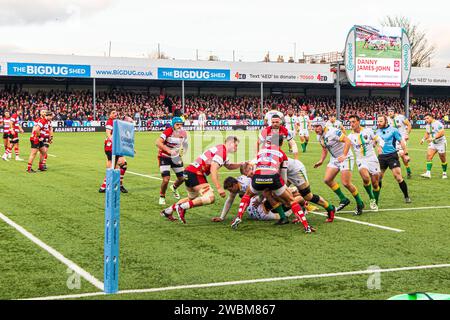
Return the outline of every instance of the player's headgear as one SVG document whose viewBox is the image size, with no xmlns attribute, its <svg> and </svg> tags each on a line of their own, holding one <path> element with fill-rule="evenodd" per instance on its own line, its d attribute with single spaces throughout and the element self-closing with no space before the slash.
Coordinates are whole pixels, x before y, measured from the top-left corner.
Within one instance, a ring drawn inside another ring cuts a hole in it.
<svg viewBox="0 0 450 320">
<path fill-rule="evenodd" d="M 183 124 L 184 122 L 182 118 L 180 117 L 174 117 L 172 120 L 172 126 L 176 125 L 175 124 L 179 123 Z"/>
<path fill-rule="evenodd" d="M 321 126 L 323 129 L 325 126 L 325 122 L 322 117 L 316 117 L 316 118 L 312 120 L 311 125 L 314 126 Z"/>
</svg>

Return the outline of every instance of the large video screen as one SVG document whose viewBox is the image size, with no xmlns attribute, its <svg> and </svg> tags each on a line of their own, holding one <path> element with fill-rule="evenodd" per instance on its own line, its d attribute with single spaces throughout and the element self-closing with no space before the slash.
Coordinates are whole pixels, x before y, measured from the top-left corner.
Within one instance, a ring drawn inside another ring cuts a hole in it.
<svg viewBox="0 0 450 320">
<path fill-rule="evenodd" d="M 347 76 L 351 84 L 355 86 L 374 87 L 402 87 L 406 85 L 409 78 L 411 63 L 411 52 L 408 38 L 403 29 L 398 27 L 376 27 L 365 25 L 355 25 L 350 31 L 347 38 L 345 54 Z"/>
</svg>

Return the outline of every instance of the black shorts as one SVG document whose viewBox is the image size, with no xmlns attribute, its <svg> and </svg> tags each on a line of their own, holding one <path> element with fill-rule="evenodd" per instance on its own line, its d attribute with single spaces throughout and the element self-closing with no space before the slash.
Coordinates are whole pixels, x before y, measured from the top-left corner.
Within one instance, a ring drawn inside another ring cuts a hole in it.
<svg viewBox="0 0 450 320">
<path fill-rule="evenodd" d="M 49 138 L 44 138 L 43 143 L 44 147 L 49 148 Z"/>
<path fill-rule="evenodd" d="M 112 161 L 112 151 L 106 151 L 105 149 L 105 154 L 107 157 L 108 161 Z M 120 155 L 117 155 L 116 157 L 117 159 L 124 156 Z"/>
<path fill-rule="evenodd" d="M 201 184 L 208 183 L 206 177 L 203 175 L 197 175 L 197 174 L 190 171 L 185 170 L 183 173 L 183 175 L 185 182 L 186 187 L 192 188 L 196 186 Z"/>
<path fill-rule="evenodd" d="M 172 169 L 175 173 L 177 177 L 181 177 L 183 176 L 184 166 L 181 158 L 178 157 L 174 159 L 166 157 L 160 157 L 158 158 L 161 175 L 162 177 L 169 176 L 170 176 L 170 169 Z"/>
<path fill-rule="evenodd" d="M 3 133 L 3 139 L 9 139 L 13 138 L 13 135 L 7 133 Z"/>
<path fill-rule="evenodd" d="M 397 152 L 393 152 L 395 153 L 385 154 L 380 154 L 378 157 L 380 165 L 380 169 L 384 171 L 385 170 L 389 167 L 391 170 L 400 166 L 399 156 L 398 156 Z"/>
<path fill-rule="evenodd" d="M 256 174 L 252 177 L 252 181 L 251 185 L 253 190 L 258 191 L 263 191 L 267 189 L 272 190 L 272 191 L 277 190 L 285 186 L 285 184 L 280 174 L 276 173 L 277 174 L 264 175 L 260 174 Z"/>
<path fill-rule="evenodd" d="M 43 141 L 39 141 L 38 143 L 34 143 L 34 142 L 30 140 L 32 150 L 33 149 L 40 149 L 44 147 Z"/>
</svg>

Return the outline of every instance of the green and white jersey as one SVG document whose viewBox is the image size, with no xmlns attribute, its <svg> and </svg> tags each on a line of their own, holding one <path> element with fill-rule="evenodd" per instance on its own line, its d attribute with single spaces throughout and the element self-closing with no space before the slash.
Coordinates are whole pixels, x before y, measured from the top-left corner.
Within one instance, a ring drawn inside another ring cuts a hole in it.
<svg viewBox="0 0 450 320">
<path fill-rule="evenodd" d="M 292 116 L 286 115 L 284 118 L 285 126 L 289 131 L 294 132 L 296 129 L 296 124 L 298 123 L 298 119 L 297 116 L 293 115 Z"/>
<path fill-rule="evenodd" d="M 389 125 L 393 127 L 398 129 L 401 135 L 403 136 L 407 135 L 407 127 L 404 122 L 406 121 L 406 117 L 405 116 L 400 114 L 397 114 L 393 117 L 395 118 L 388 117 L 388 121 Z"/>
<path fill-rule="evenodd" d="M 357 159 L 362 159 L 368 157 L 376 156 L 374 146 L 377 141 L 380 146 L 384 146 L 384 141 L 374 133 L 372 129 L 367 128 L 363 128 L 359 134 L 353 131 L 348 136 L 352 144 Z"/>
<path fill-rule="evenodd" d="M 427 124 L 426 127 L 426 132 L 432 137 L 433 141 L 433 143 L 441 143 L 446 142 L 446 140 L 445 136 L 443 136 L 437 139 L 433 138 L 438 134 L 438 132 L 444 129 L 444 126 L 440 121 L 434 120 L 433 121 L 431 124 Z"/>
<path fill-rule="evenodd" d="M 326 127 L 331 128 L 339 129 L 340 131 L 342 124 L 343 123 L 339 120 L 335 120 L 335 122 L 333 123 L 329 120 L 328 120 L 325 125 Z"/>
<path fill-rule="evenodd" d="M 323 134 L 320 138 L 320 144 L 327 149 L 333 158 L 337 158 L 344 154 L 344 147 L 345 143 L 343 141 L 345 134 L 339 129 L 331 127 L 326 127 Z M 349 150 L 348 157 L 352 154 Z"/>
<path fill-rule="evenodd" d="M 268 126 L 270 126 L 272 125 L 271 120 L 273 115 L 277 114 L 280 118 L 282 122 L 284 119 L 283 113 L 277 110 L 270 110 L 265 114 L 265 118 L 263 119 L 267 120 L 268 124 Z"/>
<path fill-rule="evenodd" d="M 306 116 L 300 116 L 298 117 L 298 121 L 300 126 L 300 130 L 308 130 L 308 126 L 310 121 L 309 116 L 305 115 Z"/>
</svg>

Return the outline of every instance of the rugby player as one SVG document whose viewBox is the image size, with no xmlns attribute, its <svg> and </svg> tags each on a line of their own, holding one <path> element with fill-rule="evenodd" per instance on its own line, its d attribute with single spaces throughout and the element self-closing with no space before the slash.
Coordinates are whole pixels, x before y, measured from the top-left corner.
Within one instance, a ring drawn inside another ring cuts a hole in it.
<svg viewBox="0 0 450 320">
<path fill-rule="evenodd" d="M 289 144 L 289 149 L 293 154 L 295 159 L 298 159 L 298 150 L 297 145 L 291 134 L 285 126 L 281 125 L 281 119 L 278 114 L 274 114 L 271 118 L 271 125 L 266 127 L 260 132 L 256 147 L 256 155 L 264 144 L 270 143 L 273 135 L 275 135 L 283 140 L 287 140 Z"/>
<path fill-rule="evenodd" d="M 360 124 L 360 118 L 356 115 L 351 115 L 349 118 L 350 124 L 352 131 L 348 136 L 352 144 L 353 149 L 355 153 L 358 170 L 363 181 L 364 188 L 369 196 L 370 202 L 370 208 L 373 210 L 378 211 L 378 201 L 380 189 L 379 184 L 379 179 L 381 171 L 379 161 L 375 152 L 374 146 L 378 144 L 383 148 L 384 142 L 380 137 L 375 135 L 372 129 L 366 128 L 362 128 Z"/>
<path fill-rule="evenodd" d="M 398 129 L 402 137 L 405 141 L 406 146 L 409 139 L 409 133 L 411 132 L 412 128 L 410 121 L 403 115 L 395 112 L 395 109 L 391 108 L 388 111 L 388 119 L 389 125 L 393 127 Z M 407 174 L 407 178 L 411 178 L 412 174 L 411 169 L 409 165 L 410 159 L 409 155 L 405 155 L 398 140 L 397 143 L 396 148 L 405 166 Z"/>
<path fill-rule="evenodd" d="M 4 161 L 8 161 L 11 150 L 10 145 L 10 137 L 11 139 L 10 132 L 10 113 L 7 111 L 4 112 L 3 121 L 3 139 L 5 151 L 3 155 L 2 154 L 2 158 Z"/>
<path fill-rule="evenodd" d="M 333 222 L 336 210 L 336 208 L 321 196 L 316 194 L 312 193 L 308 179 L 306 169 L 301 161 L 290 158 L 288 158 L 287 171 L 287 179 L 288 183 L 295 187 L 295 188 L 299 193 L 304 200 L 317 204 L 323 207 L 327 212 L 328 216 L 326 222 Z"/>
<path fill-rule="evenodd" d="M 203 131 L 205 130 L 205 127 L 207 119 L 206 114 L 202 111 L 201 111 L 198 117 L 198 123 L 200 127 L 200 130 Z"/>
<path fill-rule="evenodd" d="M 234 170 L 241 167 L 244 163 L 229 163 L 228 154 L 236 152 L 240 140 L 234 136 L 230 136 L 226 138 L 225 143 L 210 148 L 203 153 L 192 163 L 185 168 L 184 173 L 185 186 L 188 193 L 188 197 L 180 200 L 169 207 L 161 211 L 161 216 L 165 217 L 172 221 L 177 220 L 173 216 L 173 212 L 176 211 L 180 220 L 184 223 L 186 223 L 185 215 L 187 210 L 196 207 L 213 204 L 215 200 L 215 195 L 210 185 L 207 181 L 207 176 L 211 175 L 211 179 L 219 194 L 223 199 L 226 195 L 225 191 L 221 186 L 218 173 L 219 169 L 223 166 L 229 170 Z"/>
<path fill-rule="evenodd" d="M 287 165 L 288 159 L 286 155 L 280 148 L 283 142 L 283 137 L 277 134 L 273 134 L 270 139 L 271 141 L 267 141 L 262 150 L 258 152 L 257 161 L 252 179 L 252 183 L 241 200 L 237 215 L 230 226 L 235 230 L 241 222 L 244 213 L 250 203 L 251 198 L 257 195 L 261 195 L 268 190 L 285 202 L 289 204 L 293 213 L 302 224 L 306 233 L 310 233 L 316 231 L 308 223 L 301 207 L 285 184 L 287 180 Z M 290 223 L 284 212 L 280 210 L 280 218 L 276 224 L 281 225 Z"/>
<path fill-rule="evenodd" d="M 344 134 L 346 132 L 344 127 L 341 121 L 336 119 L 336 116 L 334 115 L 332 115 L 326 123 L 325 126 L 328 128 L 332 127 L 333 128 L 341 130 Z"/>
<path fill-rule="evenodd" d="M 350 149 L 351 147 L 351 141 L 341 130 L 333 127 L 332 126 L 326 127 L 324 121 L 319 117 L 314 120 L 312 124 L 317 135 L 320 136 L 319 140 L 322 147 L 322 154 L 320 159 L 314 166 L 315 169 L 322 165 L 329 151 L 331 156 L 325 172 L 324 181 L 335 193 L 340 198 L 340 203 L 336 210 L 336 211 L 340 211 L 350 203 L 350 200 L 344 195 L 335 179 L 338 173 L 341 172 L 341 180 L 343 184 L 351 193 L 356 201 L 357 205 L 354 214 L 357 215 L 361 215 L 363 211 L 364 205 L 356 187 L 352 182 L 352 172 L 354 164 L 354 158 Z"/>
<path fill-rule="evenodd" d="M 105 125 L 106 131 L 106 137 L 104 143 L 104 151 L 107 159 L 106 164 L 106 168 L 112 168 L 112 136 L 113 132 L 114 120 L 116 120 L 118 116 L 118 112 L 115 110 L 110 111 L 110 116 Z M 120 191 L 123 193 L 128 193 L 128 191 L 123 185 L 123 179 L 127 169 L 127 162 L 125 157 L 118 154 L 115 158 L 114 169 L 120 168 Z M 99 193 L 106 193 L 106 175 L 99 190 Z M 132 122 L 131 118 L 127 117 L 126 121 Z"/>
<path fill-rule="evenodd" d="M 277 114 L 278 118 L 283 119 L 283 113 L 277 110 L 277 104 L 275 103 L 274 102 L 271 106 L 271 110 L 270 110 L 265 114 L 264 121 L 264 126 L 271 126 L 272 124 L 272 117 Z"/>
<path fill-rule="evenodd" d="M 302 151 L 306 153 L 307 146 L 309 142 L 309 131 L 311 128 L 310 124 L 311 122 L 308 115 L 307 111 L 302 109 L 298 118 L 298 129 L 301 145 Z"/>
<path fill-rule="evenodd" d="M 22 161 L 24 160 L 19 157 L 19 133 L 23 133 L 24 131 L 20 125 L 19 123 L 21 115 L 22 115 L 22 110 L 18 109 L 12 116 L 11 114 L 10 123 L 10 152 L 8 156 L 10 159 L 11 157 L 11 153 L 13 148 L 15 152 L 15 160 L 18 161 Z"/>
<path fill-rule="evenodd" d="M 425 117 L 426 125 L 426 130 L 425 135 L 422 139 L 420 143 L 421 144 L 426 141 L 428 142 L 427 157 L 426 169 L 427 171 L 423 174 L 421 174 L 422 177 L 430 179 L 431 177 L 432 160 L 436 153 L 438 153 L 441 163 L 443 173 L 442 175 L 442 179 L 447 179 L 446 143 L 447 145 L 445 134 L 444 127 L 442 123 L 434 119 L 432 114 L 428 113 Z"/>
<path fill-rule="evenodd" d="M 378 147 L 379 151 L 378 157 L 381 170 L 379 186 L 382 187 L 382 179 L 387 168 L 391 169 L 394 176 L 404 196 L 405 203 L 412 203 L 408 193 L 408 187 L 402 176 L 401 168 L 395 142 L 400 141 L 401 147 L 405 155 L 408 156 L 406 144 L 400 133 L 396 128 L 389 126 L 388 121 L 386 116 L 382 115 L 377 117 L 377 124 L 378 128 L 375 135 L 379 136 L 384 142 L 384 145 Z"/>
<path fill-rule="evenodd" d="M 41 155 L 44 154 L 44 146 L 43 139 L 44 141 L 44 136 L 43 132 L 45 127 L 48 126 L 49 119 L 51 118 L 50 114 L 45 113 L 44 117 L 40 117 L 35 123 L 30 137 L 31 149 L 30 155 L 28 160 L 27 173 L 35 173 L 36 171 L 32 169 L 32 165 L 38 151 L 39 151 Z M 39 165 L 39 169 L 43 169 L 41 163 Z M 43 171 L 45 170 L 40 170 Z"/>
<path fill-rule="evenodd" d="M 298 119 L 296 115 L 295 116 L 294 111 L 292 107 L 291 106 L 288 110 L 288 114 L 284 117 L 284 122 L 286 127 L 292 136 L 295 137 L 297 133 L 298 127 Z"/>
<path fill-rule="evenodd" d="M 159 148 L 158 159 L 162 181 L 160 189 L 160 194 L 159 205 L 165 205 L 166 203 L 165 198 L 166 192 L 170 179 L 170 169 L 172 169 L 178 179 L 171 185 L 170 189 L 176 199 L 180 199 L 180 195 L 177 189 L 184 181 L 183 175 L 184 167 L 180 152 L 183 147 L 184 152 L 188 149 L 187 132 L 182 128 L 184 121 L 179 117 L 174 117 L 172 120 L 172 125 L 163 131 L 156 141 L 156 146 Z"/>
</svg>

